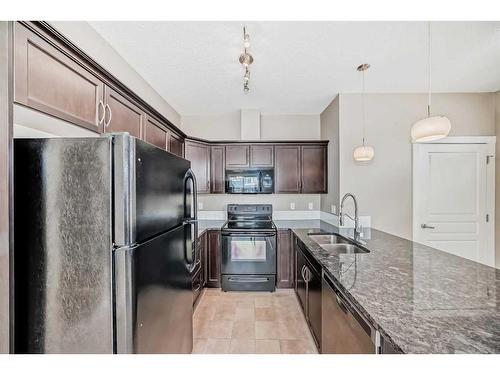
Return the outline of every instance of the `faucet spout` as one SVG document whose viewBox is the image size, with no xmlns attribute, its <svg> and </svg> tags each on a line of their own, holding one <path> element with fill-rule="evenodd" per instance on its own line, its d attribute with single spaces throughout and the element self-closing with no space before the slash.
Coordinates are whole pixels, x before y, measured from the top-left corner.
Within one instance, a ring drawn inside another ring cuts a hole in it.
<svg viewBox="0 0 500 375">
<path fill-rule="evenodd" d="M 348 193 L 343 196 L 340 206 L 339 218 L 339 222 L 341 226 L 344 225 L 344 215 L 350 217 L 349 215 L 343 213 L 344 209 L 343 206 L 346 199 L 350 197 L 353 201 L 354 205 L 354 235 L 356 236 L 360 234 L 359 228 L 359 224 L 358 207 L 356 198 L 352 193 Z"/>
</svg>

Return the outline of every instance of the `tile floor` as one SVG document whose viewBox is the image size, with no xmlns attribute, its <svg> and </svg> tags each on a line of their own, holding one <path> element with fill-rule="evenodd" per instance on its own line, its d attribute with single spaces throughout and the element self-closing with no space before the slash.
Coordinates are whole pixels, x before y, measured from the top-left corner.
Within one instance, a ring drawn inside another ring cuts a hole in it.
<svg viewBox="0 0 500 375">
<path fill-rule="evenodd" d="M 229 353 L 238 354 L 318 354 L 314 343 L 294 292 L 290 289 L 278 289 L 275 293 L 259 292 L 223 292 L 219 289 L 206 289 L 194 314 L 194 341 L 193 354 L 225 354 Z"/>
</svg>

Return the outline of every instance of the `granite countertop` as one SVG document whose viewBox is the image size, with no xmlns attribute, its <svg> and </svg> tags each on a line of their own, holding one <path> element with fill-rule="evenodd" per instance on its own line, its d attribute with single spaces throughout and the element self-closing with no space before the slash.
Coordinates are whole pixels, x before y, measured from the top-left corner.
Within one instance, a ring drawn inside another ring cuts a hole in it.
<svg viewBox="0 0 500 375">
<path fill-rule="evenodd" d="M 352 230 L 340 229 L 318 220 L 313 223 L 309 221 L 288 225 L 323 267 L 324 271 L 334 278 L 351 301 L 370 322 L 397 348 L 406 353 L 500 353 L 500 270 L 493 268 L 422 245 L 379 231 L 367 228 L 361 241 L 371 253 L 332 255 L 309 238 L 308 233 L 320 230 L 337 233 L 352 238 Z M 283 228 L 288 224 L 277 221 L 276 225 Z"/>
</svg>

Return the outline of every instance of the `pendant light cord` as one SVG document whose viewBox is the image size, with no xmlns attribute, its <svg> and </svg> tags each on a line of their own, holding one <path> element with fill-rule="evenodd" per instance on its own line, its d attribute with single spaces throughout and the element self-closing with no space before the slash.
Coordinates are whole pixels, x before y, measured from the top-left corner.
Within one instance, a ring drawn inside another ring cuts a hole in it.
<svg viewBox="0 0 500 375">
<path fill-rule="evenodd" d="M 431 55 L 431 23 L 429 20 L 428 25 L 428 99 L 427 112 L 427 116 L 430 117 L 431 113 L 431 98 L 432 82 L 431 61 L 432 56 Z"/>
<path fill-rule="evenodd" d="M 362 119 L 363 123 L 362 134 L 362 145 L 365 146 L 365 122 L 365 70 L 363 70 L 362 73 Z"/>
</svg>

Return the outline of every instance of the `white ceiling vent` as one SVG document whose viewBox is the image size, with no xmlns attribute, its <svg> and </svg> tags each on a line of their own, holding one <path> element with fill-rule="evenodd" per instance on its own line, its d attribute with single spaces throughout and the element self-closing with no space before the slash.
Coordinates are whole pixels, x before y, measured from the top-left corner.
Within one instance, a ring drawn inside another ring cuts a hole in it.
<svg viewBox="0 0 500 375">
<path fill-rule="evenodd" d="M 261 138 L 260 113 L 260 111 L 255 109 L 241 109 L 241 140 L 260 140 Z"/>
</svg>

